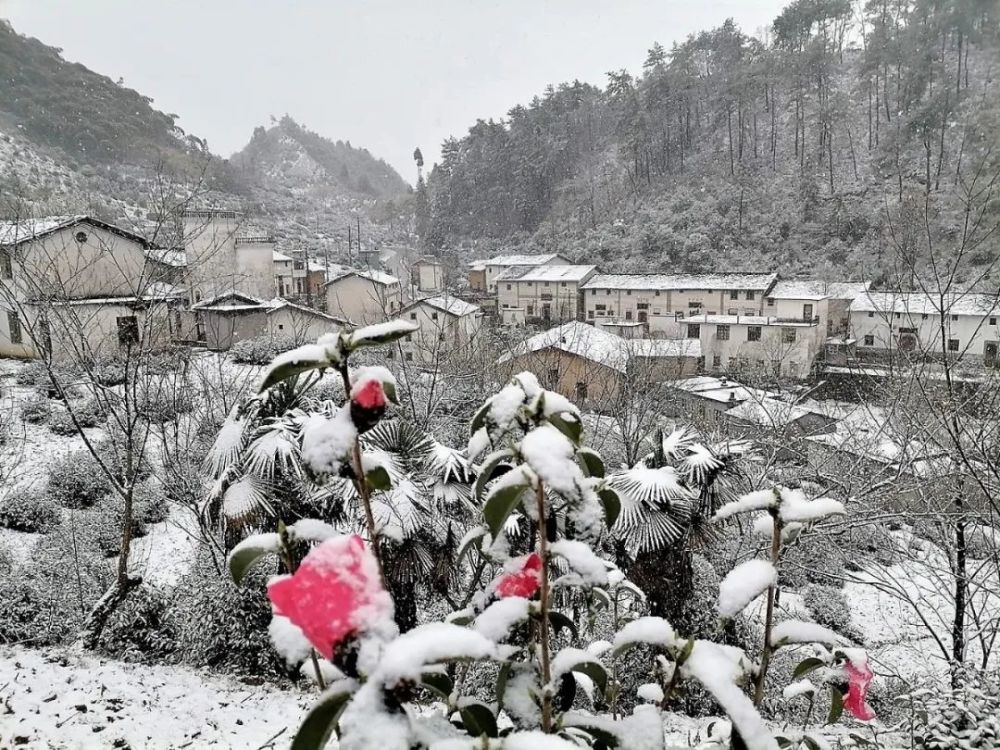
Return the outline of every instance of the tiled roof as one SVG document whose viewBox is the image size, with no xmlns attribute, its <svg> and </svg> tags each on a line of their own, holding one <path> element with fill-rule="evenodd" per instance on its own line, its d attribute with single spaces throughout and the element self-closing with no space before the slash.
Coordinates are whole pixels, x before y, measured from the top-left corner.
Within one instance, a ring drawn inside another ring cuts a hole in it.
<svg viewBox="0 0 1000 750">
<path fill-rule="evenodd" d="M 777 273 L 710 273 L 708 274 L 599 274 L 594 276 L 583 285 L 584 289 L 658 290 L 664 291 L 675 290 L 748 290 L 765 291 L 770 288 L 777 278 Z"/>
</svg>

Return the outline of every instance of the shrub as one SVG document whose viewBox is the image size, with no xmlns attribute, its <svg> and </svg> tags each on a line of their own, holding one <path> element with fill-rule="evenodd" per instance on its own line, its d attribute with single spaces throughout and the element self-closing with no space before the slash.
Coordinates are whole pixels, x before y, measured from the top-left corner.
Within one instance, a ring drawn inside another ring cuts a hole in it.
<svg viewBox="0 0 1000 750">
<path fill-rule="evenodd" d="M 136 485 L 133 492 L 134 514 L 137 520 L 144 525 L 160 523 L 168 518 L 170 510 L 166 495 L 160 483 L 147 480 Z"/>
<path fill-rule="evenodd" d="M 16 372 L 14 377 L 16 384 L 24 386 L 41 386 L 47 388 L 50 384 L 50 380 L 48 372 L 45 367 L 44 363 L 37 361 L 28 362 Z"/>
<path fill-rule="evenodd" d="M 94 507 L 88 514 L 88 520 L 91 525 L 91 532 L 98 548 L 106 557 L 115 557 L 120 553 L 124 512 L 123 501 L 118 497 L 109 497 Z M 133 503 L 133 509 L 131 530 L 133 540 L 145 536 L 148 530 L 141 517 L 142 510 L 141 503 Z"/>
<path fill-rule="evenodd" d="M 176 389 L 172 391 L 148 391 L 142 396 L 137 408 L 138 413 L 151 423 L 160 424 L 175 421 L 183 414 L 187 414 L 194 410 L 195 406 L 194 398 L 187 389 Z"/>
<path fill-rule="evenodd" d="M 70 436 L 78 433 L 78 427 L 91 428 L 100 426 L 105 420 L 106 416 L 98 403 L 93 398 L 74 402 L 70 405 L 76 418 L 75 424 L 68 410 L 58 410 L 51 418 L 49 422 L 49 428 L 53 433 L 65 436 Z"/>
<path fill-rule="evenodd" d="M 237 363 L 255 365 L 267 365 L 279 354 L 294 348 L 296 344 L 292 339 L 280 337 L 261 336 L 237 342 L 230 348 L 229 353 L 232 360 Z"/>
<path fill-rule="evenodd" d="M 179 582 L 175 590 L 175 604 L 171 612 L 178 645 L 178 653 L 182 660 L 193 665 L 262 676 L 284 676 L 287 672 L 287 666 L 271 645 L 268 634 L 272 609 L 263 588 L 269 571 L 268 566 L 262 565 L 238 587 L 229 579 L 223 561 L 221 572 L 215 568 L 207 552 L 203 551 L 196 559 L 190 570 Z"/>
<path fill-rule="evenodd" d="M 157 589 L 144 585 L 133 591 L 115 611 L 109 619 L 98 641 L 98 649 L 108 655 L 118 659 L 148 663 L 167 660 L 177 649 L 176 637 L 172 629 L 173 623 L 170 616 L 171 601 L 167 594 Z"/>
<path fill-rule="evenodd" d="M 995 676 L 978 673 L 964 675 L 963 683 L 955 688 L 918 691 L 907 697 L 915 704 L 909 713 L 913 724 L 913 749 L 918 750 L 943 750 L 952 748 L 964 750 L 992 750 L 1000 737 L 1000 687 Z"/>
<path fill-rule="evenodd" d="M 52 411 L 52 406 L 50 401 L 42 395 L 36 395 L 24 401 L 21 406 L 21 417 L 24 422 L 32 424 L 37 424 L 46 422 L 50 418 Z"/>
<path fill-rule="evenodd" d="M 91 507 L 110 494 L 113 489 L 106 475 L 100 469 L 87 449 L 78 449 L 52 462 L 50 466 L 46 493 L 56 502 L 64 507 L 77 509 Z"/>
<path fill-rule="evenodd" d="M 57 503 L 47 495 L 34 489 L 25 489 L 21 488 L 13 491 L 0 502 L 0 526 L 19 531 L 37 533 L 46 532 L 59 523 L 61 517 Z"/>
<path fill-rule="evenodd" d="M 121 385 L 125 383 L 126 379 L 128 363 L 123 360 L 108 357 L 100 359 L 90 363 L 89 373 L 89 377 L 101 386 L 110 387 Z"/>
<path fill-rule="evenodd" d="M 809 584 L 803 591 L 803 601 L 816 622 L 848 637 L 855 637 L 856 633 L 851 622 L 850 611 L 846 598 L 841 590 L 833 586 L 822 584 Z"/>
</svg>

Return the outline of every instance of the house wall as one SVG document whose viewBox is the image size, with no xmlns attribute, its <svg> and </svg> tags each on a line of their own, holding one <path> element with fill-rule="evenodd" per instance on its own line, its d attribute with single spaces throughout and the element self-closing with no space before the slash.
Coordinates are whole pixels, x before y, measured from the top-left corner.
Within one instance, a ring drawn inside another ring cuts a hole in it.
<svg viewBox="0 0 1000 750">
<path fill-rule="evenodd" d="M 557 392 L 579 404 L 589 403 L 594 404 L 615 399 L 621 386 L 622 375 L 616 370 L 558 349 L 545 349 L 515 357 L 503 364 L 504 379 L 518 372 L 527 370 L 535 373 L 542 385 L 546 388 Z M 579 398 L 578 384 L 586 384 L 586 398 Z"/>
<path fill-rule="evenodd" d="M 190 299 L 195 302 L 233 291 L 251 292 L 240 284 L 237 264 L 235 239 L 243 221 L 242 215 L 233 211 L 188 211 L 183 215 L 183 233 L 188 264 L 188 282 Z"/>
<path fill-rule="evenodd" d="M 298 344 L 313 342 L 321 336 L 327 333 L 337 332 L 342 329 L 337 323 L 320 314 L 312 313 L 290 307 L 284 307 L 266 315 L 267 333 L 273 337 L 280 338 L 291 338 Z"/>
<path fill-rule="evenodd" d="M 405 357 L 407 352 L 412 353 L 412 359 L 425 362 L 464 353 L 475 340 L 481 328 L 481 316 L 477 314 L 461 316 L 451 315 L 428 304 L 418 303 L 407 310 L 402 318 L 420 327 L 416 332 L 409 334 L 401 345 Z"/>
<path fill-rule="evenodd" d="M 497 302 L 501 312 L 507 309 L 523 309 L 526 321 L 548 321 L 554 323 L 560 323 L 578 319 L 580 310 L 579 305 L 580 283 L 573 281 L 540 281 L 502 280 L 497 285 Z M 546 304 L 550 315 L 545 317 Z"/>
<path fill-rule="evenodd" d="M 264 300 L 271 299 L 276 294 L 275 270 L 273 258 L 274 243 L 269 241 L 246 241 L 238 239 L 236 243 L 236 273 L 233 281 L 235 285 L 233 290 L 242 292 Z"/>
<path fill-rule="evenodd" d="M 349 275 L 329 283 L 326 288 L 326 312 L 331 315 L 349 320 L 354 323 L 369 324 L 384 321 L 400 310 L 402 301 L 400 284 L 383 285 L 357 275 Z"/>
<path fill-rule="evenodd" d="M 485 282 L 487 291 L 492 292 L 496 290 L 496 281 L 498 276 L 514 266 L 506 265 L 486 264 L 484 274 Z M 538 266 L 559 265 L 571 264 L 570 260 L 558 255 L 546 261 L 537 263 L 532 265 Z"/>
<path fill-rule="evenodd" d="M 289 260 L 287 261 L 273 261 L 274 289 L 271 296 L 275 296 L 285 298 L 289 298 L 297 295 L 295 274 L 293 270 L 293 261 Z"/>
<path fill-rule="evenodd" d="M 822 330 L 827 331 L 829 315 L 829 299 L 798 299 L 784 298 L 780 299 L 766 298 L 764 309 L 764 315 L 776 317 L 780 320 L 799 321 L 810 321 L 817 319 Z"/>
<path fill-rule="evenodd" d="M 486 273 L 485 269 L 481 270 L 470 270 L 468 276 L 469 286 L 472 291 L 481 292 L 487 291 Z"/>
<path fill-rule="evenodd" d="M 677 313 L 688 315 L 705 313 L 712 314 L 731 314 L 760 315 L 763 308 L 763 294 L 757 290 L 734 290 L 738 299 L 731 299 L 730 291 L 716 290 L 650 290 L 599 288 L 589 288 L 582 291 L 583 311 L 588 321 L 610 318 L 617 320 L 640 321 L 644 312 L 649 331 L 653 333 L 666 332 Z"/>
<path fill-rule="evenodd" d="M 916 329 L 917 350 L 936 357 L 941 355 L 941 316 L 934 313 L 920 314 L 853 311 L 850 314 L 851 336 L 857 339 L 856 351 L 859 356 L 870 354 L 884 354 L 890 350 L 898 352 L 901 348 L 899 341 L 901 328 Z M 944 315 L 945 340 L 958 339 L 958 351 L 952 352 L 957 358 L 960 354 L 963 361 L 983 362 L 988 343 L 1000 348 L 1000 316 L 996 313 L 985 315 Z"/>
<path fill-rule="evenodd" d="M 419 263 L 417 268 L 418 272 L 418 289 L 423 292 L 437 292 L 441 291 L 445 288 L 444 269 L 443 265 L 428 263 Z"/>
</svg>

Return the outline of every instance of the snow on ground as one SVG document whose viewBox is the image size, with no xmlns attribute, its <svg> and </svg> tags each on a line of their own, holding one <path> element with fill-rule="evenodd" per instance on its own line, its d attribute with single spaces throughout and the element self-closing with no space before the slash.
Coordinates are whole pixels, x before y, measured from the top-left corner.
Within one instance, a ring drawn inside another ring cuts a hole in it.
<svg viewBox="0 0 1000 750">
<path fill-rule="evenodd" d="M 198 527 L 193 515 L 190 511 L 174 508 L 167 520 L 161 523 L 149 525 L 147 535 L 133 541 L 130 556 L 130 570 L 141 575 L 145 583 L 156 586 L 174 586 L 187 571 L 194 560 L 198 544 Z"/>
<path fill-rule="evenodd" d="M 0 646 L 0 747 L 58 748 L 64 750 L 101 747 L 140 748 L 260 748 L 274 737 L 274 747 L 287 747 L 304 714 L 317 694 L 279 689 L 271 685 L 251 686 L 205 672 L 180 667 L 152 666 L 106 661 L 56 650 L 39 651 Z"/>
</svg>

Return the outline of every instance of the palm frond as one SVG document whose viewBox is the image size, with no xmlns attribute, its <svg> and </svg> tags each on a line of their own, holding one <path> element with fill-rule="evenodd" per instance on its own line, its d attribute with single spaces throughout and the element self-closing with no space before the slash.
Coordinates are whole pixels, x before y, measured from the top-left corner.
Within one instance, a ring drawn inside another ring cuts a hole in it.
<svg viewBox="0 0 1000 750">
<path fill-rule="evenodd" d="M 246 471 L 267 479 L 272 479 L 277 471 L 285 471 L 296 476 L 301 473 L 298 441 L 294 422 L 280 419 L 271 419 L 257 430 L 244 454 L 244 464 Z"/>
<path fill-rule="evenodd" d="M 690 429 L 682 426 L 673 430 L 670 434 L 664 436 L 661 442 L 663 454 L 668 457 L 677 460 L 681 458 L 692 443 L 694 439 L 694 435 Z"/>
<path fill-rule="evenodd" d="M 235 409 L 223 423 L 205 459 L 206 470 L 215 478 L 221 477 L 226 470 L 238 461 L 242 450 L 246 442 L 246 430 L 248 423 L 246 416 L 239 414 Z"/>
<path fill-rule="evenodd" d="M 388 492 L 378 493 L 372 497 L 371 507 L 379 533 L 397 541 L 402 542 L 412 537 L 421 529 L 429 530 L 433 520 L 419 499 L 419 489 L 415 484 L 407 479 L 402 479 Z"/>
<path fill-rule="evenodd" d="M 682 460 L 681 464 L 689 483 L 700 485 L 708 484 L 715 473 L 724 466 L 724 462 L 707 446 L 697 443 L 690 446 L 689 450 Z"/>
<path fill-rule="evenodd" d="M 273 515 L 274 511 L 268 499 L 265 485 L 256 477 L 249 475 L 244 475 L 229 485 L 222 496 L 221 501 L 221 518 L 226 528 L 243 528 L 256 525 L 257 520 L 264 514 Z"/>
<path fill-rule="evenodd" d="M 689 503 L 692 496 L 675 468 L 669 466 L 654 468 L 639 465 L 609 477 L 609 483 L 619 494 L 651 509 L 667 509 L 676 503 Z"/>
</svg>

